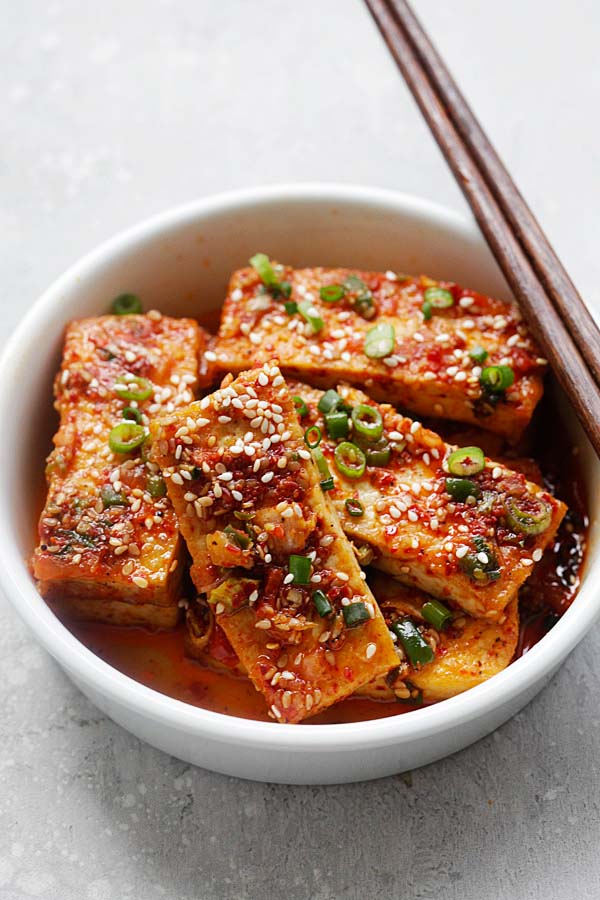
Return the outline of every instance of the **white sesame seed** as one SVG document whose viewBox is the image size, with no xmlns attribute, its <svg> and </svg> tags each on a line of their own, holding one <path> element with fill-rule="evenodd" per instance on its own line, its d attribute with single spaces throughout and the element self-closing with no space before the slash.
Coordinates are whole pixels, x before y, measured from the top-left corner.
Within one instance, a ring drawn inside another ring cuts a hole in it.
<svg viewBox="0 0 600 900">
<path fill-rule="evenodd" d="M 543 553 L 543 551 L 539 548 L 538 548 L 533 551 L 532 556 L 533 561 L 536 562 L 540 561 L 542 557 Z"/>
<path fill-rule="evenodd" d="M 141 576 L 134 576 L 132 580 L 133 580 L 134 584 L 140 588 L 140 589 L 144 589 L 148 587 L 148 583 L 147 579 Z"/>
<path fill-rule="evenodd" d="M 227 424 L 231 422 L 232 421 L 231 417 L 230 417 L 226 415 L 220 415 L 218 418 L 218 422 L 221 424 Z"/>
<path fill-rule="evenodd" d="M 228 482 L 232 480 L 233 479 L 233 475 L 230 471 L 225 471 L 217 476 L 219 480 L 223 481 L 224 482 Z"/>
<path fill-rule="evenodd" d="M 408 511 L 408 519 L 412 522 L 417 522 L 418 520 L 418 514 L 412 509 Z"/>
<path fill-rule="evenodd" d="M 484 565 L 488 564 L 489 560 L 488 556 L 485 552 L 481 551 L 482 552 L 477 553 L 476 557 L 478 561 L 482 563 Z"/>
<path fill-rule="evenodd" d="M 211 362 L 216 362 L 217 360 L 217 356 L 215 352 L 211 350 L 207 350 L 204 354 L 206 360 L 210 361 Z"/>
<path fill-rule="evenodd" d="M 533 559 L 529 558 L 523 558 L 522 561 L 523 565 L 528 566 L 528 567 L 533 565 L 534 563 Z"/>
<path fill-rule="evenodd" d="M 172 482 L 178 485 L 183 485 L 183 479 L 179 473 L 173 473 L 171 477 Z"/>
<path fill-rule="evenodd" d="M 287 573 L 283 580 L 283 584 L 285 585 L 289 584 L 294 580 L 294 576 L 293 573 Z"/>
<path fill-rule="evenodd" d="M 273 478 L 275 474 L 271 471 L 267 471 L 261 478 L 261 482 L 265 484 L 269 483 Z"/>
<path fill-rule="evenodd" d="M 370 659 L 375 655 L 377 648 L 376 644 L 374 643 L 369 643 L 367 646 L 365 655 L 366 659 Z"/>
<path fill-rule="evenodd" d="M 465 556 L 466 556 L 469 551 L 468 547 L 464 545 L 462 545 L 457 548 L 455 552 L 455 556 L 459 559 L 461 559 Z"/>
<path fill-rule="evenodd" d="M 266 630 L 270 628 L 270 620 L 268 619 L 264 619 L 257 621 L 255 624 L 255 628 L 263 630 Z"/>
<path fill-rule="evenodd" d="M 421 427 L 421 423 L 418 421 L 414 421 L 411 425 L 410 430 L 411 434 L 415 434 Z"/>
<path fill-rule="evenodd" d="M 231 492 L 233 497 L 237 502 L 241 502 L 243 499 L 243 495 L 240 491 L 236 490 L 232 490 Z"/>
</svg>

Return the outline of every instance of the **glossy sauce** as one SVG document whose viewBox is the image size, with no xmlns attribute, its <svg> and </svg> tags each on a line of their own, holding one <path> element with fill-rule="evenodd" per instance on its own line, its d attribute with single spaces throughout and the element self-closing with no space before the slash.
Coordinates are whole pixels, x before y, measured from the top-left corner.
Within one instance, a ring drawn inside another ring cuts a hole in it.
<svg viewBox="0 0 600 900">
<path fill-rule="evenodd" d="M 154 632 L 143 628 L 106 625 L 96 623 L 66 622 L 72 633 L 99 657 L 136 681 L 173 698 L 205 709 L 238 717 L 270 722 L 264 700 L 247 679 L 234 676 L 225 670 L 212 670 L 184 656 L 184 625 L 172 631 Z M 549 489 L 568 504 L 569 510 L 554 541 L 520 592 L 521 629 L 515 658 L 524 654 L 541 639 L 570 605 L 577 593 L 585 552 L 588 521 L 583 486 L 578 476 L 577 457 L 572 448 L 555 439 L 549 450 L 540 439 L 540 448 L 533 448 Z M 384 702 L 361 698 L 348 698 L 309 720 L 310 724 L 355 722 L 397 715 L 419 707 L 415 704 L 400 702 Z M 554 434 L 549 423 L 542 412 L 538 435 Z"/>
</svg>

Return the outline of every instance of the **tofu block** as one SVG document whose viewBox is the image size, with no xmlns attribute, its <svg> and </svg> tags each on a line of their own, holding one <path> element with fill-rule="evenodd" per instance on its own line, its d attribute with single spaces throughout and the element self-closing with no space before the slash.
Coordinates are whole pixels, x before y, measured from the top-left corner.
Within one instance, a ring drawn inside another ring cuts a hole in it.
<svg viewBox="0 0 600 900">
<path fill-rule="evenodd" d="M 62 365 L 55 382 L 55 406 L 61 418 L 47 466 L 48 495 L 39 522 L 39 544 L 33 557 L 33 571 L 43 595 L 59 614 L 117 624 L 142 624 L 168 628 L 177 622 L 183 546 L 179 537 L 177 521 L 157 466 L 146 459 L 143 446 L 127 453 L 113 452 L 108 443 L 112 428 L 125 422 L 123 409 L 132 408 L 147 432 L 150 420 L 159 413 L 171 412 L 192 401 L 198 382 L 198 361 L 208 338 L 193 320 L 166 318 L 155 312 L 144 315 L 102 316 L 73 322 L 67 328 Z"/>
<path fill-rule="evenodd" d="M 325 418 L 317 408 L 323 393 L 304 384 L 290 383 L 291 393 L 303 398 L 309 412 L 302 419 L 303 428 L 316 424 L 322 431 L 320 447 L 328 463 L 336 486 L 330 495 L 346 535 L 361 548 L 362 559 L 409 584 L 443 600 L 451 600 L 471 615 L 498 622 L 552 539 L 566 511 L 566 506 L 538 485 L 526 480 L 524 475 L 486 458 L 484 470 L 469 477 L 477 494 L 458 502 L 447 492 L 448 458 L 455 449 L 416 421 L 404 417 L 387 404 L 379 404 L 354 387 L 338 386 L 338 393 L 346 407 L 370 406 L 380 418 L 384 437 L 392 452 L 386 465 L 367 465 L 361 478 L 344 477 L 335 461 L 337 441 L 329 437 Z M 547 527 L 538 534 L 516 533 L 507 520 L 506 504 L 540 502 L 547 514 Z M 363 505 L 363 514 L 354 517 L 346 504 L 356 499 Z M 348 440 L 355 438 L 354 431 L 349 431 Z"/>
<path fill-rule="evenodd" d="M 396 664 L 396 653 L 388 631 L 330 503 L 320 487 L 321 477 L 305 444 L 288 389 L 277 366 L 269 363 L 225 382 L 214 394 L 154 423 L 151 459 L 160 467 L 193 562 L 191 574 L 199 593 L 205 593 L 216 619 L 256 688 L 264 694 L 271 716 L 279 722 L 295 723 L 322 710 Z M 321 604 L 321 616 L 314 601 L 316 591 Z"/>
<path fill-rule="evenodd" d="M 388 701 L 396 699 L 408 701 L 418 696 L 425 702 L 437 702 L 459 694 L 481 683 L 506 668 L 512 660 L 518 643 L 519 629 L 518 599 L 511 600 L 501 623 L 495 623 L 457 613 L 443 631 L 436 631 L 422 618 L 421 607 L 431 598 L 414 588 L 408 588 L 378 573 L 373 573 L 369 581 L 388 626 L 399 618 L 408 617 L 422 630 L 423 635 L 435 652 L 434 660 L 418 669 L 411 665 L 401 646 L 397 645 L 399 660 L 398 668 L 385 677 L 381 677 L 358 689 L 357 695 Z"/>
<path fill-rule="evenodd" d="M 224 372 L 237 372 L 269 358 L 276 358 L 284 374 L 327 389 L 342 380 L 367 390 L 374 399 L 399 405 L 411 413 L 474 424 L 516 442 L 526 426 L 543 392 L 542 377 L 547 364 L 529 334 L 517 307 L 468 290 L 450 282 L 436 282 L 424 276 L 413 278 L 395 274 L 324 268 L 298 269 L 274 266 L 277 277 L 291 286 L 290 298 L 267 288 L 252 267 L 233 273 L 223 310 L 218 337 L 209 355 Z M 480 385 L 481 366 L 509 365 L 514 371 L 514 383 L 503 393 L 491 395 Z M 374 325 L 393 329 L 388 349 L 380 346 L 379 359 L 365 355 L 365 338 Z M 433 309 L 430 319 L 425 317 L 422 308 L 433 288 L 452 306 Z M 343 287 L 345 295 L 331 303 L 321 299 L 321 288 Z M 307 304 L 307 316 L 300 310 L 287 314 L 284 302 Z M 318 331 L 308 320 L 315 316 L 323 321 Z M 487 354 L 483 364 L 469 354 L 474 351 L 480 360 L 482 347 Z"/>
</svg>

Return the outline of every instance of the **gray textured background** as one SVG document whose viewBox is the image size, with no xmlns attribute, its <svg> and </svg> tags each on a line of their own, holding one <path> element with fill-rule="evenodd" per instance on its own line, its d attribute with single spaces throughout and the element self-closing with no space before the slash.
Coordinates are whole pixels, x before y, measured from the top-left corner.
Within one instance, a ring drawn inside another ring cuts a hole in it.
<svg viewBox="0 0 600 900">
<path fill-rule="evenodd" d="M 584 641 L 543 694 L 497 733 L 453 758 L 401 777 L 343 787 L 291 788 L 247 783 L 193 769 L 138 742 L 93 709 L 37 646 L 2 598 L 0 605 L 0 897 L 54 900 L 175 900 L 393 898 L 594 900 L 600 896 L 598 745 L 599 725 L 598 628 Z M 55 2 L 3 0 L 0 32 L 0 210 L 1 334 L 5 337 L 44 287 L 79 255 L 119 229 L 172 204 L 228 188 L 287 180 L 334 180 L 363 182 L 410 191 L 464 209 L 463 201 L 359 0 L 242 0 Z M 416 6 L 583 292 L 600 307 L 598 139 L 600 7 L 597 2 L 557 0 L 421 0 Z"/>
</svg>

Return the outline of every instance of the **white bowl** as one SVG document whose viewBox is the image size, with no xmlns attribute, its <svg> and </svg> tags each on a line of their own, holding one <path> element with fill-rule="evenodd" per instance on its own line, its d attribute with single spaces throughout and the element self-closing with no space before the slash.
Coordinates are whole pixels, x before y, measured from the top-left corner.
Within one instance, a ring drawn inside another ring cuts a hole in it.
<svg viewBox="0 0 600 900">
<path fill-rule="evenodd" d="M 41 599 L 26 564 L 34 541 L 33 521 L 43 486 L 43 462 L 55 424 L 51 411 L 51 383 L 58 365 L 64 326 L 73 317 L 102 313 L 111 297 L 125 290 L 141 294 L 147 308 L 154 306 L 168 314 L 197 316 L 219 307 L 229 274 L 259 249 L 293 265 L 323 265 L 422 272 L 455 280 L 475 289 L 509 299 L 508 289 L 475 225 L 425 200 L 375 189 L 335 185 L 295 185 L 255 189 L 222 195 L 171 210 L 117 236 L 73 266 L 38 300 L 12 337 L 0 362 L 0 416 L 9 434 L 0 444 L 0 585 L 36 637 L 86 695 L 111 718 L 142 739 L 183 760 L 227 774 L 265 781 L 289 783 L 333 783 L 370 779 L 420 766 L 460 749 L 490 732 L 523 707 L 547 682 L 568 653 L 586 633 L 600 610 L 600 594 L 594 586 L 600 572 L 597 520 L 592 521 L 585 575 L 577 600 L 557 624 L 530 652 L 487 682 L 455 698 L 404 715 L 355 724 L 293 726 L 245 720 L 206 711 L 169 698 L 130 679 L 95 656 L 62 625 Z M 567 425 L 581 445 L 579 461 L 590 498 L 598 495 L 600 465 L 560 397 Z"/>
</svg>

